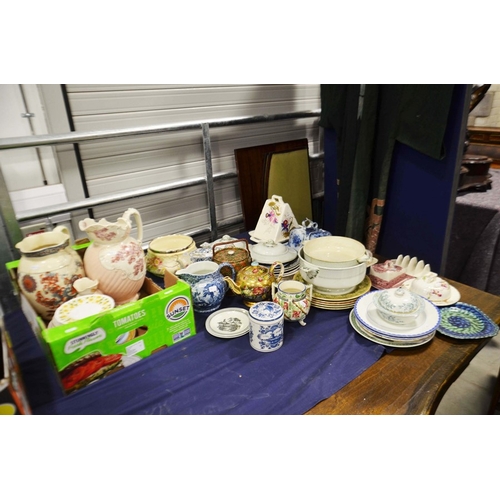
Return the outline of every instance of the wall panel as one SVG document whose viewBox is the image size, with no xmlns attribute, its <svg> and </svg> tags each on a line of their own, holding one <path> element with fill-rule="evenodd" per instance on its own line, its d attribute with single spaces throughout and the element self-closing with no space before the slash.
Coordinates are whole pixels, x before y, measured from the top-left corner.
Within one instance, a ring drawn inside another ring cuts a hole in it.
<svg viewBox="0 0 500 500">
<path fill-rule="evenodd" d="M 266 115 L 320 109 L 320 84 L 295 84 L 273 85 L 166 84 L 100 85 L 67 84 L 66 89 L 72 120 L 76 131 L 90 131 L 258 115 Z M 97 196 L 205 175 L 202 135 L 201 130 L 144 135 L 134 138 L 87 142 L 78 146 L 90 196 Z M 208 225 L 208 202 L 204 185 L 189 188 L 96 208 L 93 216 L 116 218 L 131 204 L 140 211 L 145 224 L 145 241 L 156 236 L 176 232 L 194 232 Z M 308 137 L 311 155 L 321 152 L 320 134 L 316 119 L 278 121 L 271 123 L 243 125 L 210 129 L 213 173 L 236 172 L 234 149 L 256 145 Z M 234 178 L 215 183 L 216 210 L 219 224 L 241 216 L 238 181 Z"/>
</svg>

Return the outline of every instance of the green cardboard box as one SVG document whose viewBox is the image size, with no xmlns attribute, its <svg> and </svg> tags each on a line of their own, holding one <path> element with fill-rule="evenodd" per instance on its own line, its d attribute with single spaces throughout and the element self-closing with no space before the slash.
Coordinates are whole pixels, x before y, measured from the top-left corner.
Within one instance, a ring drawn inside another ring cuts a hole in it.
<svg viewBox="0 0 500 500">
<path fill-rule="evenodd" d="M 69 394 L 93 382 L 118 371 L 160 350 L 174 345 L 179 342 L 194 336 L 196 331 L 190 286 L 167 271 L 164 280 L 164 290 L 147 276 L 140 292 L 140 298 L 135 302 L 119 306 L 111 310 L 64 325 L 49 329 L 31 307 L 26 299 L 22 297 L 22 307 L 28 320 L 45 347 L 58 373 L 64 393 Z M 11 271 L 15 269 L 15 264 L 7 266 Z"/>
</svg>

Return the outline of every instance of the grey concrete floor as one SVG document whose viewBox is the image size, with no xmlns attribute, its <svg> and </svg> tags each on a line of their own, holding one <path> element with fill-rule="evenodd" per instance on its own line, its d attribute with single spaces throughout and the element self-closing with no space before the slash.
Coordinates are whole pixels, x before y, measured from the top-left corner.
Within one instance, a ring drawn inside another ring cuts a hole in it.
<svg viewBox="0 0 500 500">
<path fill-rule="evenodd" d="M 441 401 L 435 415 L 486 415 L 489 409 L 491 400 L 500 369 L 500 334 L 499 334 L 491 339 L 488 343 L 473 359 L 468 366 L 460 376 L 450 387 Z M 496 413 L 500 415 L 500 406 Z"/>
</svg>

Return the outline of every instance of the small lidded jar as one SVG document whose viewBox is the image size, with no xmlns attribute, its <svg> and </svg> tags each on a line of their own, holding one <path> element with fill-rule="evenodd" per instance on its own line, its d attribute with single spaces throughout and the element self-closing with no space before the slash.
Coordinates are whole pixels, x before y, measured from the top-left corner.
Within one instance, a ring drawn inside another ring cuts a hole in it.
<svg viewBox="0 0 500 500">
<path fill-rule="evenodd" d="M 374 293 L 373 301 L 378 313 L 382 318 L 390 323 L 397 325 L 409 325 L 417 319 L 423 308 L 424 303 L 420 296 L 402 287 L 390 289 Z"/>
</svg>

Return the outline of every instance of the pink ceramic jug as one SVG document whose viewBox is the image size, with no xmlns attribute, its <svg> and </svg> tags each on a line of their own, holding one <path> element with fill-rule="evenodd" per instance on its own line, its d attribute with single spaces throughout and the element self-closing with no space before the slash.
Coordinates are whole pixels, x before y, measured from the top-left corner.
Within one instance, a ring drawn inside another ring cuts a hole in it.
<svg viewBox="0 0 500 500">
<path fill-rule="evenodd" d="M 137 210 L 130 208 L 115 222 L 109 222 L 104 218 L 97 222 L 89 217 L 79 222 L 79 226 L 81 230 L 86 232 L 91 243 L 86 250 L 83 261 L 87 277 L 98 281 L 101 292 L 112 297 L 117 305 L 127 303 L 138 299 L 138 293 L 141 288 L 145 278 L 146 272 L 145 256 L 142 247 L 142 239 L 143 233 L 141 216 Z M 132 227 L 131 216 L 135 219 L 138 235 L 137 239 L 130 236 Z"/>
</svg>

